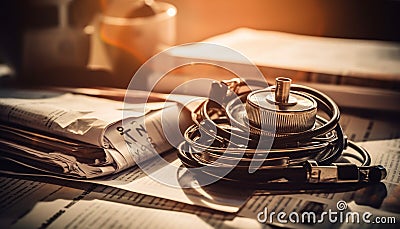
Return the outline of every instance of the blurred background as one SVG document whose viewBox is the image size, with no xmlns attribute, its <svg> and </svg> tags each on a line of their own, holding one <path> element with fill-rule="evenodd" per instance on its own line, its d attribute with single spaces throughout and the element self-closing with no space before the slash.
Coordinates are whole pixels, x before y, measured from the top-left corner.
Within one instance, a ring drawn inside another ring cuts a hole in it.
<svg viewBox="0 0 400 229">
<path fill-rule="evenodd" d="M 173 0 L 161 1 L 103 0 L 5 0 L 0 3 L 1 30 L 0 43 L 0 72 L 2 85 L 49 85 L 87 87 L 104 86 L 126 88 L 130 79 L 140 65 L 154 54 L 172 45 L 201 41 L 216 35 L 226 33 L 240 27 L 315 36 L 388 41 L 396 43 L 400 42 L 400 0 L 338 0 L 334 1 L 312 0 L 229 0 Z M 171 4 L 164 6 L 162 2 Z M 113 36 L 122 33 L 120 37 Z"/>
<path fill-rule="evenodd" d="M 399 25 L 400 17 L 398 13 L 400 9 L 400 1 L 392 0 L 369 0 L 365 1 L 351 0 L 326 1 L 322 0 L 305 0 L 301 1 L 291 0 L 251 0 L 247 1 L 235 0 L 228 1 L 220 0 L 206 0 L 202 1 L 188 0 L 167 1 L 173 3 L 179 10 L 177 17 L 177 43 L 199 41 L 214 35 L 230 31 L 239 27 L 248 27 L 256 29 L 279 31 L 308 35 L 348 38 L 376 39 L 400 41 Z"/>
</svg>

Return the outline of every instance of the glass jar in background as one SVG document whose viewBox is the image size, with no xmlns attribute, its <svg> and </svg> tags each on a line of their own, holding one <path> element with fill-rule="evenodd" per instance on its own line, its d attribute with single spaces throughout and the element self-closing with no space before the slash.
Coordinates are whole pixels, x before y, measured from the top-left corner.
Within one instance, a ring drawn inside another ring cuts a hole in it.
<svg viewBox="0 0 400 229">
<path fill-rule="evenodd" d="M 176 36 L 176 28 L 175 23 L 176 13 L 176 9 L 172 4 L 161 2 L 121 0 L 103 0 L 101 3 L 103 11 L 99 17 L 98 27 L 97 32 L 102 44 L 104 47 L 104 53 L 113 77 L 114 86 L 121 87 L 128 85 L 136 70 L 151 57 L 161 51 L 175 44 Z M 145 81 L 142 85 L 146 85 Z"/>
</svg>

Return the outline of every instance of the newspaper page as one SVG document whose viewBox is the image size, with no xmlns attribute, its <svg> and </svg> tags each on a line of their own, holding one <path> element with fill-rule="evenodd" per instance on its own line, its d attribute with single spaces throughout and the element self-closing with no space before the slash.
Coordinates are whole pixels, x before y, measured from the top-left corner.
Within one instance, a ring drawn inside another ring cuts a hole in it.
<svg viewBox="0 0 400 229">
<path fill-rule="evenodd" d="M 28 90 L 8 90 L 2 89 L 0 92 L 0 121 L 23 125 L 34 129 L 43 131 L 70 138 L 102 147 L 108 147 L 104 134 L 108 126 L 123 119 L 123 110 L 127 109 L 122 101 L 117 101 L 82 95 L 46 91 Z M 145 105 L 141 103 L 139 104 L 129 104 L 129 113 L 130 117 L 139 117 L 143 115 L 145 107 L 147 111 L 164 109 L 165 103 L 149 103 Z"/>
<path fill-rule="evenodd" d="M 400 72 L 399 66 L 400 58 L 397 54 L 400 49 L 399 44 L 391 42 L 364 40 L 332 38 L 300 35 L 273 31 L 264 31 L 245 28 L 240 28 L 230 32 L 212 37 L 204 41 L 225 46 L 241 52 L 251 60 L 258 66 L 267 66 L 276 68 L 318 73 L 345 76 L 353 76 L 371 79 L 384 79 L 399 82 Z M 235 62 L 236 60 L 223 55 L 205 53 L 201 58 L 214 60 L 229 61 Z"/>
<path fill-rule="evenodd" d="M 344 132 L 347 135 L 348 139 L 357 142 L 371 141 L 376 140 L 393 139 L 400 138 L 400 130 L 398 127 L 400 124 L 398 120 L 393 120 L 389 122 L 377 119 L 366 118 L 358 117 L 358 116 L 343 114 L 345 115 L 341 115 L 340 123 Z"/>
<path fill-rule="evenodd" d="M 146 127 L 150 128 L 155 124 L 159 123 L 162 111 L 168 114 L 168 118 L 175 120 L 179 113 L 178 104 L 174 102 L 163 102 L 130 104 L 126 105 L 122 102 L 76 94 L 45 91 L 21 90 L 9 90 L 1 89 L 0 94 L 0 120 L 3 124 L 0 144 L 11 154 L 0 156 L 4 159 L 12 160 L 31 167 L 49 172 L 55 172 L 62 175 L 84 178 L 93 178 L 119 172 L 134 165 L 141 160 L 145 160 L 154 154 L 149 147 L 142 147 L 146 145 L 157 145 L 157 153 L 161 153 L 171 149 L 163 134 L 163 130 L 155 130 L 152 134 L 151 142 L 142 141 L 138 146 L 139 139 L 131 139 L 131 148 L 120 147 L 127 144 L 127 139 L 122 133 L 122 122 L 124 115 L 140 124 L 140 129 L 147 134 Z M 14 124 L 29 128 L 33 131 L 21 130 L 17 127 L 13 128 Z M 43 136 L 35 131 L 48 133 L 55 137 Z M 136 138 L 145 138 L 143 134 L 139 133 Z M 83 151 L 88 151 L 92 149 L 85 157 Z M 66 139 L 76 140 L 77 142 L 70 141 Z M 47 147 L 38 147 L 39 144 Z M 170 122 L 167 118 L 165 122 Z M 99 157 L 95 158 L 96 153 Z"/>
<path fill-rule="evenodd" d="M 0 183 L 3 187 L 0 191 L 1 200 L 0 211 L 0 224 L 5 228 L 109 228 L 113 227 L 122 228 L 134 228 L 138 227 L 157 228 L 180 228 L 184 227 L 197 228 L 259 228 L 259 224 L 253 220 L 224 213 L 164 199 L 140 194 L 100 185 L 86 184 L 64 181 L 62 185 L 34 180 L 18 179 L 14 177 L 0 177 Z"/>
</svg>

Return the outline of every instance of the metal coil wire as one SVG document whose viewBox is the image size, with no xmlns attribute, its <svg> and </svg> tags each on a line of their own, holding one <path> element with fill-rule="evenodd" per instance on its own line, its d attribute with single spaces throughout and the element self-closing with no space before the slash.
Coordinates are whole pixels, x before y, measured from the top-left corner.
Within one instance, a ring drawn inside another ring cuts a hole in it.
<svg viewBox="0 0 400 229">
<path fill-rule="evenodd" d="M 249 182 L 258 183 L 263 183 L 280 179 L 284 179 L 291 182 L 299 182 L 305 179 L 303 175 L 299 175 L 299 171 L 305 161 L 312 159 L 320 165 L 330 165 L 336 161 L 342 156 L 349 156 L 358 160 L 361 166 L 368 166 L 370 162 L 369 154 L 363 149 L 353 143 L 348 142 L 339 123 L 340 115 L 339 109 L 332 99 L 320 92 L 308 87 L 297 85 L 292 85 L 293 90 L 299 93 L 303 93 L 316 101 L 319 111 L 329 118 L 324 118 L 318 115 L 316 117 L 317 121 L 312 127 L 306 130 L 291 130 L 287 133 L 281 133 L 254 127 L 244 120 L 240 120 L 232 114 L 232 104 L 243 102 L 247 96 L 249 91 L 238 95 L 237 101 L 231 101 L 225 108 L 208 99 L 200 105 L 193 114 L 194 124 L 185 131 L 185 141 L 180 145 L 178 155 L 184 165 L 189 168 L 207 167 L 206 171 L 211 177 L 220 168 L 232 168 L 231 172 L 221 179 L 238 182 L 245 179 Z M 254 174 L 248 172 L 255 160 L 261 165 Z M 261 148 L 263 141 L 272 141 L 271 147 Z M 353 153 L 342 153 L 347 146 L 353 149 Z"/>
</svg>

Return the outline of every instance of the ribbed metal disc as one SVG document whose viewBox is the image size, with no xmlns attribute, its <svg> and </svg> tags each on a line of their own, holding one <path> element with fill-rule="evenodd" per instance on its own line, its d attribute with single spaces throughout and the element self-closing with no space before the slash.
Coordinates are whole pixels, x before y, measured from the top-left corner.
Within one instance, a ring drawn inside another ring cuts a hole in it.
<svg viewBox="0 0 400 229">
<path fill-rule="evenodd" d="M 292 100 L 297 102 L 290 105 L 284 105 L 271 102 L 268 98 L 274 94 L 274 89 L 265 89 L 252 92 L 248 95 L 246 103 L 246 111 L 250 125 L 261 129 L 276 126 L 276 133 L 295 133 L 311 129 L 315 124 L 317 109 L 317 104 L 315 100 L 308 96 L 299 92 L 291 91 L 289 101 Z"/>
</svg>

